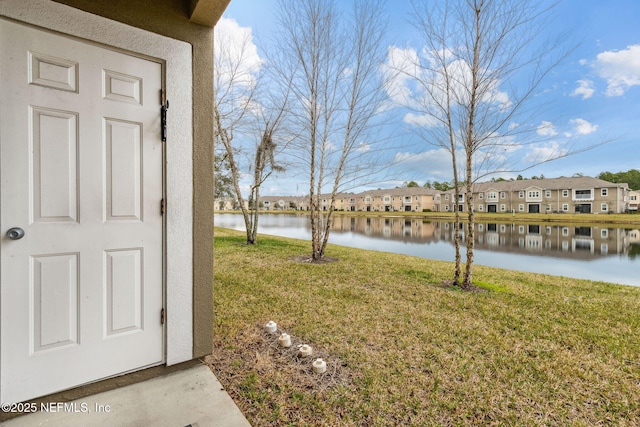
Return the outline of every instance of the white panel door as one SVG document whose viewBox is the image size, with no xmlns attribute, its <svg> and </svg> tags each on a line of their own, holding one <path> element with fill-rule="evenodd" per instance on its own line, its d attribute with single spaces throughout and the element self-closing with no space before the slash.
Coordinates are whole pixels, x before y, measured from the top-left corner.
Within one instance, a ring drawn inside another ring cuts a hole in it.
<svg viewBox="0 0 640 427">
<path fill-rule="evenodd" d="M 162 87 L 162 64 L 16 23 L 0 18 L 0 203 L 0 402 L 21 401 L 163 362 L 164 352 L 163 327 L 160 316 L 163 305 L 163 226 L 160 204 L 163 194 L 163 145 L 160 138 L 160 91 Z M 25 231 L 23 238 L 12 240 L 5 234 L 14 226 Z"/>
</svg>

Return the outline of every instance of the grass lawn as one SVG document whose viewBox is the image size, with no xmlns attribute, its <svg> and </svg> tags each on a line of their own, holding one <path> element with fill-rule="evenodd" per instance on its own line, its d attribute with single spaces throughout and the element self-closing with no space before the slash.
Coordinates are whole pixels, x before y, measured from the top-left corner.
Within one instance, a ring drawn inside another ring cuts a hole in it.
<svg viewBox="0 0 640 427">
<path fill-rule="evenodd" d="M 260 235 L 256 246 L 245 246 L 243 232 L 217 228 L 215 240 L 215 351 L 208 360 L 217 377 L 253 425 L 329 426 L 436 425 L 557 426 L 640 425 L 640 288 L 481 267 L 475 267 L 476 284 L 487 291 L 468 294 L 449 288 L 442 282 L 451 278 L 452 263 L 330 245 L 326 255 L 340 259 L 334 263 L 314 264 L 295 262 L 292 258 L 310 253 L 310 242 Z M 296 346 L 303 343 L 313 346 L 314 354 L 310 359 L 297 357 Z M 327 361 L 327 373 L 314 374 L 311 363 L 318 356 Z M 278 337 L 283 330 L 292 336 L 293 348 L 279 348 Z M 262 329 L 268 320 L 277 321 L 279 333 L 269 334 Z"/>
</svg>

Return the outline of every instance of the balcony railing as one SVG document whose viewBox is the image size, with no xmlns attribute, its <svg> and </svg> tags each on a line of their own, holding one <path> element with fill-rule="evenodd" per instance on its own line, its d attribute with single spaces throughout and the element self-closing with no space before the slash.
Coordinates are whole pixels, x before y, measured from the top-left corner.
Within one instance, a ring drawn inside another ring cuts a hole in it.
<svg viewBox="0 0 640 427">
<path fill-rule="evenodd" d="M 593 195 L 591 194 L 575 194 L 573 198 L 575 200 L 591 200 L 593 199 Z"/>
</svg>

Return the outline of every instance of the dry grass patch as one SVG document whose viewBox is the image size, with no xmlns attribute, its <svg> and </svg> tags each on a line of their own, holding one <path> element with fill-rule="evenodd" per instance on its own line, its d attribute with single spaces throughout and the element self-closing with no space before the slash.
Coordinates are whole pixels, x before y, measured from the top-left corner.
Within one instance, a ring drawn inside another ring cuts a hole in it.
<svg viewBox="0 0 640 427">
<path fill-rule="evenodd" d="M 241 331 L 236 335 L 236 345 L 227 345 L 224 351 L 218 351 L 204 360 L 216 373 L 223 384 L 233 385 L 235 397 L 241 399 L 245 415 L 253 420 L 253 424 L 271 424 L 283 420 L 298 423 L 303 420 L 298 416 L 308 412 L 300 409 L 300 405 L 318 405 L 326 394 L 327 390 L 336 388 L 349 389 L 353 387 L 353 373 L 340 358 L 314 344 L 291 335 L 292 346 L 286 348 L 279 345 L 278 338 L 283 329 L 273 334 L 265 332 L 259 325 L 253 325 Z M 313 371 L 312 362 L 319 357 L 326 361 L 327 371 L 319 374 Z M 299 356 L 299 347 L 304 344 L 313 346 L 313 355 L 305 357 Z"/>
<path fill-rule="evenodd" d="M 640 421 L 640 288 L 629 287 L 480 267 L 476 268 L 477 285 L 486 291 L 474 293 L 459 292 L 441 284 L 450 278 L 452 264 L 405 256 L 330 246 L 328 253 L 340 261 L 322 265 L 294 262 L 291 258 L 309 252 L 309 242 L 261 235 L 257 247 L 235 245 L 242 239 L 242 233 L 216 229 L 215 311 L 215 351 L 211 367 L 253 425 L 354 425 L 468 425 L 581 426 L 604 425 L 636 426 Z M 313 345 L 336 370 L 325 379 L 314 376 L 308 366 L 277 347 L 277 336 L 266 336 L 259 328 L 272 318 L 295 339 Z"/>
</svg>

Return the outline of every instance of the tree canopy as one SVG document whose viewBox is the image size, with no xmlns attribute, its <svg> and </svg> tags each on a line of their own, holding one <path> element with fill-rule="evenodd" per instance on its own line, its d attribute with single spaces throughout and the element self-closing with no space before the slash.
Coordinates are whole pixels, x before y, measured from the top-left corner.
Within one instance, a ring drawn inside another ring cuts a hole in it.
<svg viewBox="0 0 640 427">
<path fill-rule="evenodd" d="M 630 169 L 629 171 L 623 172 L 611 173 L 613 172 L 601 172 L 596 178 L 615 183 L 627 183 L 630 189 L 635 190 L 640 190 L 640 170 L 636 169 Z"/>
</svg>

